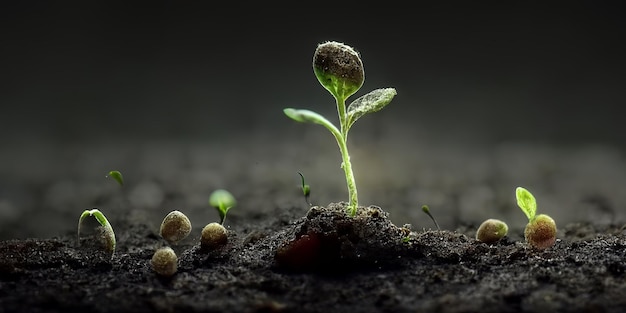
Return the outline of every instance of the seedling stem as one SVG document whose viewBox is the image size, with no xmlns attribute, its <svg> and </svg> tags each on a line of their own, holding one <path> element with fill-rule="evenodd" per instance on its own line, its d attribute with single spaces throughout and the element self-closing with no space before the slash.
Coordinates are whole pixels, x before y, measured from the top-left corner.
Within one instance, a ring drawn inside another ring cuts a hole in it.
<svg viewBox="0 0 626 313">
<path fill-rule="evenodd" d="M 423 205 L 422 207 L 422 211 L 428 215 L 434 223 L 438 230 L 441 230 L 439 225 L 435 219 L 432 215 L 430 211 L 428 206 L 427 205 Z"/>
</svg>

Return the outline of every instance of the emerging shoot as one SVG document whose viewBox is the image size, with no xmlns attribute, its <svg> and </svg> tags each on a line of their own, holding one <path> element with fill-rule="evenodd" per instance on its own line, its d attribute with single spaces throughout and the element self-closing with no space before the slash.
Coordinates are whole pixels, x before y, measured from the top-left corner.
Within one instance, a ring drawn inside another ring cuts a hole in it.
<svg viewBox="0 0 626 313">
<path fill-rule="evenodd" d="M 301 177 L 301 187 L 305 198 L 305 202 L 310 206 L 312 206 L 311 202 L 309 201 L 310 193 L 310 186 L 307 184 L 305 184 L 305 180 L 303 174 L 302 175 L 299 171 L 298 173 Z"/>
<path fill-rule="evenodd" d="M 438 230 L 441 230 L 439 225 L 435 219 L 432 215 L 430 211 L 428 206 L 427 205 L 423 205 L 422 207 L 422 211 L 429 216 L 434 223 Z"/>
<path fill-rule="evenodd" d="M 476 236 L 476 240 L 486 243 L 492 243 L 498 241 L 508 234 L 508 225 L 504 222 L 500 220 L 496 219 L 487 219 L 480 225 L 477 231 Z"/>
<path fill-rule="evenodd" d="M 220 224 L 224 225 L 223 224 L 227 213 L 230 209 L 236 205 L 236 201 L 234 197 L 231 193 L 226 190 L 222 189 L 218 189 L 213 192 L 210 196 L 209 200 L 209 204 L 214 207 L 218 211 L 220 218 Z"/>
<path fill-rule="evenodd" d="M 114 170 L 115 171 L 110 171 L 106 177 L 109 178 L 109 177 L 112 178 L 117 181 L 122 187 L 124 184 L 123 176 L 122 175 L 120 171 Z"/>
<path fill-rule="evenodd" d="M 114 251 L 115 251 L 116 241 L 114 232 L 110 224 L 104 214 L 97 209 L 93 209 L 91 210 L 85 210 L 80 216 L 78 224 L 78 228 L 77 235 L 78 245 L 80 245 L 80 237 L 81 227 L 84 219 L 88 216 L 92 216 L 98 221 L 101 226 L 101 231 L 100 238 L 103 243 L 105 250 L 113 255 Z"/>
<path fill-rule="evenodd" d="M 168 247 L 163 247 L 156 250 L 151 260 L 151 267 L 158 275 L 166 277 L 171 277 L 177 272 L 177 268 L 178 258 L 176 254 L 172 248 Z"/>
<path fill-rule="evenodd" d="M 339 129 L 327 119 L 319 114 L 309 110 L 289 108 L 284 109 L 284 113 L 290 118 L 298 122 L 312 123 L 321 125 L 328 129 L 335 138 L 342 156 L 341 166 L 344 170 L 349 196 L 349 205 L 350 215 L 355 216 L 358 205 L 358 197 L 355 179 L 353 172 L 347 145 L 348 132 L 354 123 L 362 116 L 368 113 L 376 112 L 388 105 L 396 94 L 396 90 L 392 88 L 377 89 L 355 100 L 346 107 L 346 100 L 360 89 L 365 79 L 364 69 L 359 53 L 349 46 L 339 42 L 329 41 L 317 46 L 313 59 L 313 67 L 314 73 L 321 85 L 331 93 L 335 100 L 339 119 Z"/>
<path fill-rule="evenodd" d="M 526 242 L 531 246 L 538 249 L 545 249 L 550 247 L 555 244 L 557 230 L 555 222 L 552 218 L 547 215 L 543 214 L 536 215 L 537 206 L 535 197 L 527 190 L 522 187 L 516 187 L 516 193 L 517 203 L 529 220 L 524 232 Z"/>
<path fill-rule="evenodd" d="M 160 233 L 161 237 L 165 239 L 169 244 L 175 244 L 180 241 L 187 237 L 191 231 L 192 227 L 191 223 L 187 216 L 180 211 L 174 210 L 165 216 L 160 227 Z"/>
</svg>

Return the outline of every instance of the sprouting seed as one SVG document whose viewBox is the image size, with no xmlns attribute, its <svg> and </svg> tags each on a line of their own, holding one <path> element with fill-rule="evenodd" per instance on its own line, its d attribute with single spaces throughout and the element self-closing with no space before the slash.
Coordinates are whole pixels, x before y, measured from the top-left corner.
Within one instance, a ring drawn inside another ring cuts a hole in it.
<svg viewBox="0 0 626 313">
<path fill-rule="evenodd" d="M 522 187 L 516 187 L 516 193 L 517 203 L 528 218 L 529 221 L 526 226 L 524 232 L 526 242 L 532 247 L 539 249 L 545 249 L 553 246 L 556 240 L 556 234 L 557 230 L 555 221 L 549 216 L 545 214 L 536 215 L 537 206 L 535 197 L 526 189 Z"/>
<path fill-rule="evenodd" d="M 105 249 L 113 255 L 115 250 L 116 242 L 115 235 L 111 225 L 103 213 L 97 209 L 93 209 L 91 210 L 86 210 L 81 214 L 79 219 L 78 226 L 77 237 L 78 245 L 80 245 L 80 237 L 81 227 L 84 219 L 88 216 L 92 216 L 98 221 L 101 226 L 103 231 L 101 235 L 103 241 L 105 245 Z"/>
</svg>

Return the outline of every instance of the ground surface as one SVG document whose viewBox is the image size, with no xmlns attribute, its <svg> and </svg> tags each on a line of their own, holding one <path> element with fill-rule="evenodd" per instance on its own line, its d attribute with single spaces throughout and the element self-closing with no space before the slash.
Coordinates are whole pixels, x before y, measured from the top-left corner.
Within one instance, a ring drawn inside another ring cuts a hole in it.
<svg viewBox="0 0 626 313">
<path fill-rule="evenodd" d="M 345 223 L 337 233 L 345 235 L 324 258 L 312 258 L 322 266 L 291 267 L 276 261 L 275 254 L 307 229 L 324 228 L 299 192 L 300 170 L 312 188 L 312 203 L 321 207 L 347 199 L 336 147 L 329 135 L 298 125 L 299 132 L 286 132 L 280 137 L 262 134 L 215 143 L 157 142 L 80 145 L 14 145 L 1 154 L 0 243 L 0 307 L 3 312 L 57 312 L 78 311 L 107 312 L 228 312 L 622 312 L 626 305 L 626 233 L 624 229 L 626 197 L 621 191 L 626 179 L 625 163 L 621 149 L 608 145 L 563 146 L 522 142 L 485 145 L 427 141 L 398 142 L 388 138 L 401 129 L 389 128 L 377 136 L 354 135 L 352 153 L 362 205 L 380 207 L 373 221 L 361 223 L 353 235 L 346 235 Z M 156 248 L 167 245 L 158 235 L 158 224 L 174 208 L 187 214 L 194 227 L 190 236 L 174 248 L 179 253 L 179 271 L 171 280 L 157 277 L 148 263 Z M 514 187 L 525 186 L 538 198 L 539 212 L 551 215 L 557 222 L 559 239 L 553 248 L 540 252 L 526 247 L 522 235 L 526 217 L 515 205 Z M 198 249 L 199 231 L 205 224 L 219 220 L 216 212 L 207 205 L 208 194 L 216 188 L 228 188 L 239 200 L 226 219 L 230 240 L 226 248 L 203 254 Z M 106 214 L 116 232 L 118 247 L 112 260 L 84 239 L 80 248 L 76 243 L 76 223 L 82 210 L 96 206 Z M 509 237 L 491 246 L 472 239 L 481 221 L 490 217 L 506 220 L 510 228 Z M 103 176 L 112 168 L 124 172 L 126 183 L 122 188 Z M 419 209 L 427 203 L 443 230 L 435 231 L 433 224 Z M 412 224 L 409 236 L 405 224 Z"/>
</svg>

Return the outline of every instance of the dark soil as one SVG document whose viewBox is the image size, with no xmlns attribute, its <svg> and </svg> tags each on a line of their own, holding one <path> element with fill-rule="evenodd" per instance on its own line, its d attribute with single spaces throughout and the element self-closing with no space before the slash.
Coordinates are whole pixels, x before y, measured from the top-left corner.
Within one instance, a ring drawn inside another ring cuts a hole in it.
<svg viewBox="0 0 626 313">
<path fill-rule="evenodd" d="M 29 171 L 9 161 L 32 148 L 16 147 L 3 155 L 4 186 L 16 191 L 11 201 L 4 200 L 0 248 L 0 312 L 458 312 L 624 312 L 626 306 L 626 239 L 619 193 L 611 193 L 622 179 L 623 162 L 618 150 L 597 147 L 567 148 L 526 145 L 502 146 L 476 150 L 419 144 L 419 162 L 430 167 L 415 166 L 402 152 L 378 159 L 355 148 L 353 160 L 361 162 L 361 195 L 391 205 L 361 206 L 354 217 L 346 215 L 345 203 L 333 201 L 309 208 L 300 192 L 298 171 L 303 171 L 312 187 L 312 202 L 319 203 L 328 197 L 345 198 L 345 186 L 336 163 L 336 147 L 312 140 L 301 151 L 292 146 L 267 150 L 252 146 L 243 153 L 240 145 L 192 148 L 183 144 L 144 146 L 117 146 L 113 155 L 108 147 L 57 147 L 47 150 L 47 155 Z M 559 228 L 556 245 L 544 251 L 529 248 L 523 241 L 524 214 L 515 206 L 514 185 L 526 185 L 538 198 L 539 212 L 553 215 Z M 149 263 L 155 250 L 168 244 L 157 234 L 160 220 L 174 208 L 186 213 L 194 225 L 191 235 L 173 248 L 179 256 L 178 271 L 171 279 L 154 274 Z M 207 206 L 208 192 L 218 188 L 229 188 L 239 200 L 226 219 L 229 239 L 227 246 L 208 252 L 199 248 L 199 230 L 207 223 L 217 221 L 217 213 Z M 80 203 L 92 203 L 108 216 L 117 235 L 117 248 L 112 259 L 86 232 L 77 246 L 76 223 L 85 206 Z M 509 236 L 494 244 L 479 243 L 474 239 L 476 228 L 486 215 L 509 222 Z M 480 198 L 463 197 L 463 190 L 494 191 L 487 205 L 478 205 Z M 127 182 L 123 188 L 103 177 L 110 169 L 121 169 Z M 418 209 L 426 202 L 444 229 L 432 230 L 434 224 Z M 386 142 L 373 142 L 366 151 L 387 151 Z M 402 175 L 403 170 L 389 164 L 405 164 L 415 172 Z M 375 168 L 384 163 L 393 178 Z M 563 184 L 577 193 L 561 193 Z M 92 167 L 98 171 L 92 178 L 85 178 Z M 446 201 L 460 197 L 465 200 L 451 204 Z M 603 173 L 604 185 L 593 173 Z M 287 156 L 291 161 L 271 157 L 276 155 Z M 481 209 L 470 211 L 468 203 Z M 609 178 L 607 168 L 617 173 Z M 499 162 L 516 166 L 498 167 Z M 312 150 L 319 161 L 312 162 Z M 485 167 L 482 159 L 492 160 Z"/>
<path fill-rule="evenodd" d="M 551 248 L 544 251 L 533 250 L 521 242 L 505 239 L 495 244 L 480 243 L 473 239 L 472 231 L 411 231 L 393 225 L 382 209 L 375 207 L 361 208 L 356 217 L 349 217 L 341 204 L 332 204 L 328 209 L 313 207 L 304 218 L 293 212 L 278 212 L 274 218 L 235 227 L 230 231 L 228 244 L 218 250 L 201 252 L 198 244 L 174 246 L 179 253 L 179 271 L 171 278 L 160 277 L 151 270 L 149 262 L 153 252 L 165 242 L 146 225 L 120 225 L 118 234 L 120 245 L 112 259 L 96 245 L 88 244 L 78 248 L 74 237 L 4 241 L 0 243 L 0 303 L 3 312 L 272 312 L 621 312 L 626 306 L 626 231 L 617 227 L 597 229 L 592 225 L 572 224 L 565 227 L 565 235 Z M 302 243 L 302 237 L 314 238 Z"/>
</svg>

